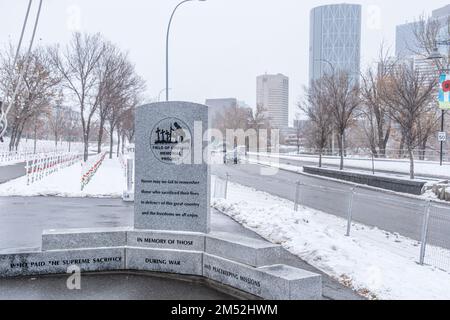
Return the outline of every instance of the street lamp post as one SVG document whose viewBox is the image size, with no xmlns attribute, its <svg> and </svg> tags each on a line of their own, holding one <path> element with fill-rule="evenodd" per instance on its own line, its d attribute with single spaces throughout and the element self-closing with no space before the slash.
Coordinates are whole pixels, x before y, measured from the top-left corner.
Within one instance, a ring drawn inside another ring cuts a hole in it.
<svg viewBox="0 0 450 320">
<path fill-rule="evenodd" d="M 437 41 L 436 44 L 436 49 L 435 47 L 433 51 L 427 58 L 427 60 L 431 60 L 435 61 L 437 67 L 440 74 L 441 73 L 442 74 L 446 70 L 442 67 L 440 65 L 439 61 L 443 59 L 444 58 L 439 51 L 437 47 L 437 45 L 445 45 L 449 46 L 450 44 L 450 40 L 446 41 Z M 440 140 L 440 166 L 444 165 L 443 164 L 443 147 L 444 141 Z M 444 132 L 444 123 L 445 111 L 443 108 L 441 111 L 441 132 Z"/>
<path fill-rule="evenodd" d="M 185 3 L 190 2 L 195 0 L 185 0 L 178 3 L 178 4 L 174 9 L 172 13 L 168 24 L 166 36 L 166 101 L 169 101 L 169 36 L 171 24 L 175 13 L 179 7 Z M 198 1 L 207 1 L 205 0 L 196 0 Z"/>
</svg>

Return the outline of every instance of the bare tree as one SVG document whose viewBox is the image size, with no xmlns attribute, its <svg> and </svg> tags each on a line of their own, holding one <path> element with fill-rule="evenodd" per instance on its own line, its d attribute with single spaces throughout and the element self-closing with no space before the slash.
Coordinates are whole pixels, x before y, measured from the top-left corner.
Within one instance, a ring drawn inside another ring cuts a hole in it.
<svg viewBox="0 0 450 320">
<path fill-rule="evenodd" d="M 295 121 L 296 119 L 295 124 L 294 126 L 296 138 L 297 154 L 300 154 L 301 140 L 302 134 L 304 133 L 304 129 L 300 124 L 300 122 L 301 118 L 297 115 L 296 114 Z"/>
<path fill-rule="evenodd" d="M 122 151 L 120 152 L 124 153 L 125 149 L 125 141 L 128 141 L 128 143 L 132 143 L 134 139 L 135 130 L 135 126 L 134 122 L 135 118 L 135 108 L 138 104 L 136 100 L 136 104 L 124 110 L 121 116 L 120 123 L 120 131 L 121 137 L 120 139 L 122 143 Z"/>
<path fill-rule="evenodd" d="M 36 48 L 32 53 L 27 64 L 24 55 L 20 56 L 16 65 L 13 65 L 14 49 L 12 44 L 9 49 L 1 53 L 0 58 L 0 88 L 6 95 L 6 102 L 12 99 L 10 87 L 16 85 L 17 76 L 25 67 L 27 72 L 25 74 L 17 95 L 15 96 L 12 109 L 8 116 L 8 120 L 10 131 L 10 142 L 9 146 L 10 150 L 17 149 L 24 131 L 31 122 L 47 112 L 52 100 L 56 97 L 57 88 L 61 80 L 54 71 L 46 53 L 42 48 Z"/>
<path fill-rule="evenodd" d="M 134 141 L 135 131 L 135 108 L 134 106 L 125 110 L 122 116 L 121 127 L 123 133 L 123 137 L 127 139 L 130 144 Z M 124 139 L 121 140 L 124 141 Z"/>
<path fill-rule="evenodd" d="M 58 142 L 62 136 L 68 124 L 68 121 L 66 109 L 63 105 L 63 98 L 61 93 L 59 100 L 58 98 L 49 110 L 48 117 L 48 123 L 54 139 L 56 149 Z"/>
<path fill-rule="evenodd" d="M 228 108 L 224 111 L 217 114 L 214 122 L 217 127 L 216 129 L 221 130 L 225 137 L 226 131 L 228 129 L 236 130 L 241 129 L 246 129 L 251 122 L 254 127 L 260 119 L 261 112 L 258 113 L 258 106 L 256 111 L 258 115 L 254 114 L 255 118 L 254 121 L 250 118 L 253 116 L 247 109 L 237 106 L 233 108 Z"/>
<path fill-rule="evenodd" d="M 425 160 L 426 151 L 429 139 L 433 135 L 438 131 L 438 126 L 440 118 L 437 105 L 433 107 L 431 107 L 429 111 L 423 113 L 419 119 L 417 124 L 418 128 L 418 146 L 420 150 L 419 155 L 419 160 Z"/>
<path fill-rule="evenodd" d="M 49 50 L 54 64 L 61 74 L 64 80 L 64 85 L 66 89 L 77 100 L 80 113 L 80 118 L 82 126 L 84 149 L 84 161 L 88 159 L 89 140 L 93 118 L 99 106 L 101 96 L 97 66 L 105 50 L 104 42 L 99 34 L 92 35 L 76 33 L 72 36 L 72 40 L 62 53 L 57 46 Z"/>
<path fill-rule="evenodd" d="M 411 64 L 405 63 L 398 65 L 391 70 L 389 80 L 383 88 L 383 92 L 382 97 L 385 103 L 388 105 L 389 115 L 399 126 L 405 141 L 404 142 L 410 161 L 410 178 L 414 180 L 414 157 L 413 152 L 419 143 L 420 128 L 419 124 L 423 116 L 433 110 L 433 95 L 436 85 L 436 80 L 432 79 L 427 75 L 417 70 Z"/>
<path fill-rule="evenodd" d="M 408 49 L 413 53 L 419 56 L 428 57 L 435 49 L 439 48 L 438 41 L 441 40 L 450 40 L 450 17 L 445 21 L 431 17 L 421 16 L 414 24 L 413 32 L 414 36 L 413 48 Z M 447 55 L 440 61 L 434 61 L 438 70 L 447 69 L 450 67 L 450 46 L 447 49 Z"/>
<path fill-rule="evenodd" d="M 371 149 L 372 154 L 376 157 L 385 157 L 387 144 L 390 137 L 392 127 L 387 106 L 381 97 L 383 90 L 382 88 L 389 75 L 390 70 L 394 67 L 396 62 L 390 60 L 388 52 L 385 53 L 383 46 L 381 48 L 376 70 L 370 68 L 362 75 L 361 94 L 362 102 L 361 111 L 366 121 L 364 123 L 363 128 Z"/>
<path fill-rule="evenodd" d="M 66 123 L 65 127 L 64 132 L 65 137 L 68 142 L 68 151 L 71 152 L 71 146 L 72 142 L 76 140 L 77 138 L 81 138 L 80 134 L 82 130 L 81 131 L 80 124 L 80 116 L 78 112 L 76 112 L 70 108 L 65 109 L 66 116 L 65 114 Z"/>
<path fill-rule="evenodd" d="M 242 129 L 254 129 L 257 135 L 256 140 L 256 151 L 259 152 L 261 147 L 261 142 L 259 138 L 259 133 L 262 128 L 266 130 L 271 128 L 270 122 L 267 116 L 267 110 L 261 105 L 257 105 L 255 112 L 248 113 L 246 109 L 240 108 L 238 110 L 237 115 L 239 115 L 240 120 L 235 122 L 237 123 L 244 122 L 244 119 L 247 119 Z M 248 145 L 247 148 L 250 148 L 248 140 L 246 143 Z M 251 139 L 248 136 L 247 139 Z M 235 129 L 240 129 L 238 128 L 232 128 Z M 268 140 L 270 140 L 268 136 Z"/>
<path fill-rule="evenodd" d="M 120 62 L 121 56 L 120 50 L 113 44 L 108 42 L 106 43 L 104 52 L 98 64 L 97 69 L 99 80 L 99 93 L 98 122 L 98 139 L 97 141 L 98 145 L 97 150 L 100 154 L 105 127 L 105 123 L 112 107 L 111 102 L 112 102 L 110 97 L 115 94 L 118 90 L 121 90 L 120 86 L 122 85 L 120 81 L 117 81 L 117 73 L 119 73 L 122 66 Z"/>
<path fill-rule="evenodd" d="M 333 116 L 334 128 L 338 135 L 338 144 L 340 152 L 340 170 L 344 170 L 345 140 L 345 130 L 350 127 L 355 118 L 355 114 L 357 109 L 360 105 L 359 89 L 358 85 L 348 71 L 342 70 L 334 70 L 330 73 L 323 76 L 320 81 L 324 83 L 324 87 L 326 91 L 326 98 L 330 105 L 330 111 Z"/>
<path fill-rule="evenodd" d="M 118 154 L 121 135 L 121 121 L 123 116 L 127 114 L 127 110 L 136 106 L 139 100 L 140 95 L 145 87 L 144 81 L 136 74 L 134 66 L 128 61 L 128 56 L 116 51 L 113 57 L 114 68 L 107 78 L 104 85 L 104 90 L 102 96 L 102 103 L 109 105 L 108 109 L 107 120 L 109 124 L 110 136 L 110 157 L 112 159 L 114 138 L 113 136 L 115 131 L 117 131 L 118 143 Z"/>
<path fill-rule="evenodd" d="M 319 153 L 319 167 L 322 167 L 322 156 L 328 140 L 333 129 L 333 114 L 331 109 L 332 107 L 328 95 L 328 88 L 325 86 L 328 84 L 321 79 L 312 81 L 310 87 L 306 91 L 306 98 L 304 102 L 297 105 L 303 113 L 307 116 L 311 123 L 310 132 L 311 140 Z"/>
</svg>

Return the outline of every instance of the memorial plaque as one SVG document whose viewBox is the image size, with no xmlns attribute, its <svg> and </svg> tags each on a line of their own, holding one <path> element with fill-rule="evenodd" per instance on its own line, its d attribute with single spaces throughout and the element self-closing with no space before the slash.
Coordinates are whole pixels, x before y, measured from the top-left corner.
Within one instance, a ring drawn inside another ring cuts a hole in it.
<svg viewBox="0 0 450 320">
<path fill-rule="evenodd" d="M 67 250 L 55 250 L 43 252 L 37 252 L 10 254 L 0 254 L 0 278 L 42 274 L 65 274 L 70 266 L 78 266 L 82 272 L 101 271 L 117 271 L 126 269 L 125 262 L 125 248 L 121 248 L 107 248 L 89 249 Z"/>
<path fill-rule="evenodd" d="M 136 108 L 136 157 L 135 180 L 135 229 L 185 231 L 207 233 L 209 229 L 210 178 L 209 167 L 202 155 L 209 142 L 203 140 L 204 133 L 208 128 L 208 107 L 203 105 L 185 102 L 164 102 L 146 105 Z"/>
</svg>

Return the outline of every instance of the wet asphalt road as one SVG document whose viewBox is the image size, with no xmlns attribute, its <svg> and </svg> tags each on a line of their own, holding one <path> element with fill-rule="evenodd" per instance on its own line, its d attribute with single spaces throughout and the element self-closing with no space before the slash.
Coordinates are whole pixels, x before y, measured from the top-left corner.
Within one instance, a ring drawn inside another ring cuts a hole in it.
<svg viewBox="0 0 450 320">
<path fill-rule="evenodd" d="M 124 227 L 133 225 L 133 205 L 117 199 L 78 198 L 36 197 L 0 197 L 0 250 L 16 248 L 36 248 L 40 246 L 42 230 L 47 229 L 87 228 L 106 227 Z M 0 280 L 0 291 L 11 290 L 11 296 L 21 297 L 21 293 L 26 297 L 47 297 L 51 295 L 57 295 L 62 280 L 57 277 L 50 277 L 46 280 L 35 285 L 29 281 L 34 281 L 29 277 L 14 281 L 10 279 Z M 323 293 L 325 299 L 362 299 L 356 293 L 342 285 L 287 251 L 284 251 L 279 262 L 321 274 L 323 278 Z M 260 239 L 259 235 L 245 228 L 230 218 L 212 209 L 211 216 L 211 231 L 232 233 Z M 115 279 L 116 274 L 104 277 L 94 275 L 91 281 L 106 286 Z M 93 299 L 101 297 L 93 292 L 87 292 L 86 298 L 92 297 Z M 45 288 L 53 288 L 55 280 L 58 284 L 53 291 L 45 292 Z M 188 292 L 183 284 L 179 284 L 181 293 Z M 178 299 L 180 295 L 171 295 L 169 285 L 168 296 Z M 151 280 L 149 286 L 157 285 L 158 281 Z M 139 280 L 136 279 L 137 291 L 142 289 L 139 285 Z M 151 290 L 145 298 L 152 299 Z M 106 289 L 102 291 L 106 296 L 110 295 Z M 118 296 L 126 298 L 126 292 Z M 123 274 L 119 281 L 124 281 Z M 142 282 L 142 287 L 146 286 L 145 282 Z M 68 298 L 72 298 L 69 293 Z"/>
<path fill-rule="evenodd" d="M 14 179 L 18 178 L 25 175 L 26 173 L 25 166 L 25 162 L 21 162 L 23 163 L 19 163 L 12 165 L 4 166 L 0 166 L 0 184 L 8 181 Z"/>
<path fill-rule="evenodd" d="M 249 164 L 241 164 L 237 165 L 218 165 L 212 167 L 212 173 L 223 178 L 228 172 L 230 181 L 254 188 L 293 201 L 295 197 L 296 182 L 301 181 L 305 186 L 300 187 L 300 202 L 306 206 L 332 214 L 340 217 L 347 218 L 352 185 L 344 183 L 283 170 L 279 170 L 273 175 L 261 175 L 261 170 L 264 166 Z M 395 233 L 417 240 L 421 240 L 422 223 L 428 200 L 403 195 L 384 192 L 359 186 L 353 199 L 353 205 L 352 216 L 354 221 Z M 450 205 L 440 204 L 431 209 L 431 221 L 428 234 L 430 243 L 435 243 L 450 248 Z M 449 217 L 443 220 L 442 216 Z"/>
</svg>

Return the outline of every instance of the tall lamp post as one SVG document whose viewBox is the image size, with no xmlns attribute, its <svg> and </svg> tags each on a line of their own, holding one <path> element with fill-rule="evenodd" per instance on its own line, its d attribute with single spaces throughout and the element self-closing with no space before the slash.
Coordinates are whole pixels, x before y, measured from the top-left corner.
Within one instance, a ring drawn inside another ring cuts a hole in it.
<svg viewBox="0 0 450 320">
<path fill-rule="evenodd" d="M 179 7 L 185 3 L 195 1 L 207 1 L 205 0 L 185 0 L 178 3 L 178 4 L 174 9 L 171 15 L 168 25 L 166 36 L 166 101 L 169 101 L 169 37 L 171 24 L 176 11 Z"/>
<path fill-rule="evenodd" d="M 448 71 L 448 69 L 443 69 L 445 68 L 441 67 L 440 61 L 444 58 L 439 51 L 437 47 L 439 45 L 443 45 L 450 46 L 450 40 L 446 40 L 448 41 L 436 41 L 436 46 L 432 52 L 427 58 L 427 60 L 431 60 L 436 62 L 435 63 L 438 68 L 439 73 L 442 74 L 446 71 Z M 440 142 L 440 166 L 444 165 L 443 164 L 443 146 L 444 142 L 442 139 Z M 445 111 L 443 108 L 441 111 L 441 132 L 444 132 L 444 123 Z"/>
</svg>

